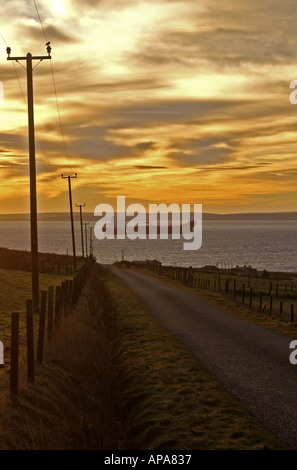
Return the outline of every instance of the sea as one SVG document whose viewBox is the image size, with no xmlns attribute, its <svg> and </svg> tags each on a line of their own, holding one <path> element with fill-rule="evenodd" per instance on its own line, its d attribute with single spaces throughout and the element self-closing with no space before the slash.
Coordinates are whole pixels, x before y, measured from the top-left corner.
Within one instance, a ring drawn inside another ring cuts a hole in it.
<svg viewBox="0 0 297 470">
<path fill-rule="evenodd" d="M 297 220 L 207 220 L 203 222 L 202 233 L 202 247 L 195 251 L 184 251 L 183 246 L 184 241 L 182 237 L 178 240 L 167 239 L 123 240 L 99 240 L 95 238 L 94 231 L 91 231 L 93 254 L 100 264 L 110 264 L 123 259 L 128 261 L 157 260 L 164 265 L 202 267 L 208 265 L 216 266 L 220 268 L 228 268 L 247 265 L 260 270 L 287 272 L 297 272 Z M 73 251 L 70 221 L 38 221 L 38 246 L 40 252 L 72 255 Z M 11 249 L 30 250 L 30 226 L 29 221 L 0 221 L 0 246 Z M 79 221 L 75 221 L 75 249 L 77 257 L 82 255 L 81 231 Z M 87 244 L 88 253 L 90 248 L 90 232 L 88 229 Z M 84 239 L 84 251 L 86 248 Z"/>
</svg>

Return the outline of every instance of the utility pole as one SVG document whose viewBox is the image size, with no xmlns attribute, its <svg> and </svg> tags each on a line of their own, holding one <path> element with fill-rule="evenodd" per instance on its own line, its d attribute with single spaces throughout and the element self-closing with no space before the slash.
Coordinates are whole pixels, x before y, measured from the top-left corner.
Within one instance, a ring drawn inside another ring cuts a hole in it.
<svg viewBox="0 0 297 470">
<path fill-rule="evenodd" d="M 86 253 L 86 257 L 88 257 L 87 242 L 87 225 L 89 225 L 88 221 L 87 223 L 83 223 L 83 224 L 85 228 L 85 237 Z"/>
<path fill-rule="evenodd" d="M 64 179 L 68 179 L 69 198 L 70 208 L 71 225 L 72 235 L 73 255 L 74 270 L 75 268 L 76 270 L 76 259 L 75 240 L 74 231 L 73 212 L 72 203 L 71 184 L 71 179 L 73 178 L 77 178 L 77 174 L 76 172 L 74 176 L 65 176 L 62 174 L 61 173 L 61 178 Z"/>
<path fill-rule="evenodd" d="M 30 52 L 24 57 L 11 57 L 11 48 L 7 46 L 7 60 L 13 60 L 19 63 L 21 61 L 26 61 L 27 81 L 27 92 L 28 114 L 28 126 L 29 148 L 30 185 L 30 218 L 31 240 L 31 264 L 32 286 L 32 304 L 33 312 L 39 312 L 39 274 L 38 251 L 37 209 L 36 182 L 35 144 L 34 121 L 33 85 L 33 60 L 38 60 L 40 62 L 46 59 L 51 59 L 51 47 L 48 43 L 46 43 L 48 56 L 33 56 Z"/>
<path fill-rule="evenodd" d="M 82 207 L 85 207 L 85 203 L 83 204 L 75 204 L 77 205 L 75 206 L 80 208 L 80 219 L 81 231 L 81 235 L 82 251 L 82 256 L 84 259 L 84 247 L 83 230 L 82 213 Z"/>
</svg>

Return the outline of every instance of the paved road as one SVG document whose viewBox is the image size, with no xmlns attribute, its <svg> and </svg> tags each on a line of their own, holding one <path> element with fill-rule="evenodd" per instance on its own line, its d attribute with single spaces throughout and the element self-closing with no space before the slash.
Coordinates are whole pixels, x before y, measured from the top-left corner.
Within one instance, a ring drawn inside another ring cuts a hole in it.
<svg viewBox="0 0 297 470">
<path fill-rule="evenodd" d="M 289 448 L 297 450 L 297 365 L 290 364 L 289 357 L 291 352 L 289 348 L 290 338 L 229 314 L 218 308 L 211 305 L 196 295 L 180 289 L 175 289 L 148 275 L 127 269 L 121 269 L 111 266 L 112 272 L 118 275 L 125 283 L 143 302 L 157 320 L 173 335 L 190 350 L 217 380 L 238 399 L 244 403 L 249 410 Z"/>
</svg>

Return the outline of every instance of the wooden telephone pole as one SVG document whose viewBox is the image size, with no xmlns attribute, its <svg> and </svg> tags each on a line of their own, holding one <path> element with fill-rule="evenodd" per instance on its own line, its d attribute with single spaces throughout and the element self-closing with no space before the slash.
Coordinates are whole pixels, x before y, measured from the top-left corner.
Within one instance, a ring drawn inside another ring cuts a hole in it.
<svg viewBox="0 0 297 470">
<path fill-rule="evenodd" d="M 86 253 L 86 257 L 88 257 L 87 241 L 87 225 L 89 225 L 89 222 L 85 222 L 87 223 L 83 223 L 83 224 L 85 228 L 85 241 Z"/>
<path fill-rule="evenodd" d="M 47 42 L 47 56 L 33 56 L 30 52 L 24 57 L 11 57 L 11 48 L 7 46 L 7 60 L 13 60 L 17 62 L 26 61 L 27 79 L 27 91 L 28 115 L 29 154 L 30 178 L 30 216 L 31 238 L 31 262 L 32 284 L 32 304 L 33 312 L 39 312 L 39 274 L 38 251 L 37 209 L 36 182 L 35 144 L 34 121 L 33 87 L 33 60 L 38 60 L 40 62 L 46 59 L 51 59 L 51 46 Z"/>
<path fill-rule="evenodd" d="M 77 174 L 76 172 L 74 176 L 65 176 L 62 174 L 61 173 L 61 178 L 64 179 L 68 179 L 69 198 L 70 208 L 71 225 L 72 237 L 73 253 L 73 257 L 74 269 L 76 269 L 76 258 L 75 239 L 74 231 L 73 212 L 72 202 L 71 185 L 71 179 L 73 178 L 77 178 Z"/>
<path fill-rule="evenodd" d="M 75 204 L 77 205 L 75 206 L 80 208 L 80 219 L 81 231 L 81 235 L 82 251 L 82 256 L 84 259 L 84 243 L 83 230 L 82 213 L 82 207 L 85 207 L 85 203 L 83 204 Z"/>
<path fill-rule="evenodd" d="M 89 247 L 90 256 L 94 255 L 93 254 L 93 246 L 92 231 L 93 227 L 91 225 L 89 228 L 90 233 L 89 231 L 90 236 Z"/>
</svg>

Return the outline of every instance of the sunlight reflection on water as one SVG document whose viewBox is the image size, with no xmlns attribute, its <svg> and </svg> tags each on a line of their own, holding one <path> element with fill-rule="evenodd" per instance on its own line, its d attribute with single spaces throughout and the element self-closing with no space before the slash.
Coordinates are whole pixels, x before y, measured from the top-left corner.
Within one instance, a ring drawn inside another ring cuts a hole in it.
<svg viewBox="0 0 297 470">
<path fill-rule="evenodd" d="M 138 240 L 132 241 L 128 239 L 122 240 L 107 240 L 99 241 L 93 236 L 93 243 L 94 255 L 100 263 L 111 263 L 121 260 L 123 250 L 125 259 L 130 261 L 134 260 L 157 259 L 166 265 L 201 267 L 205 265 L 217 265 L 221 267 L 227 267 L 246 264 L 256 268 L 277 271 L 297 271 L 297 224 L 294 220 L 278 221 L 218 221 L 212 220 L 203 222 L 203 234 L 202 247 L 197 251 L 183 251 L 183 239 L 177 240 Z M 66 254 L 72 254 L 72 244 L 70 223 L 63 221 L 40 221 L 38 226 L 39 238 L 39 251 L 44 252 Z M 30 229 L 29 222 L 5 222 L 0 223 L 0 246 L 13 249 L 30 250 Z M 79 223 L 75 222 L 76 253 L 81 256 L 81 236 Z"/>
</svg>

